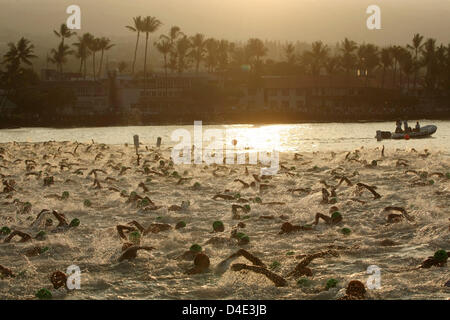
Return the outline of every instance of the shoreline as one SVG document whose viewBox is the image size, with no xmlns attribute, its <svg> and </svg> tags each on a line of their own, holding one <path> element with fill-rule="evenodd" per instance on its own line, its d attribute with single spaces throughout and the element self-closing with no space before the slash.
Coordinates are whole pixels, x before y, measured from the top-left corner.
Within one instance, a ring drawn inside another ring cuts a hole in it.
<svg viewBox="0 0 450 320">
<path fill-rule="evenodd" d="M 8 121 L 5 123 L 0 120 L 0 130 L 5 129 L 36 128 L 72 129 L 77 128 L 107 127 L 142 126 L 173 126 L 178 125 L 182 126 L 187 125 L 192 125 L 194 121 L 201 119 L 202 117 L 195 118 L 179 121 L 160 121 L 132 122 L 128 121 L 119 123 L 115 122 L 111 122 L 107 123 L 93 119 L 82 121 L 71 124 L 65 124 L 58 121 L 45 121 L 39 122 L 35 121 L 29 122 L 25 121 L 17 122 Z M 339 121 L 321 120 L 308 119 L 292 121 L 279 121 L 275 120 L 271 121 L 243 121 L 230 120 L 214 121 L 203 121 L 203 125 L 277 125 L 312 124 L 327 124 L 338 123 L 342 124 L 363 123 L 368 123 L 395 122 L 399 118 L 385 118 L 381 119 L 377 118 L 371 119 L 339 119 Z M 450 117 L 441 117 L 437 118 L 431 117 L 409 117 L 407 121 L 445 121 L 450 120 Z M 59 125 L 55 125 L 55 122 L 59 122 Z"/>
</svg>

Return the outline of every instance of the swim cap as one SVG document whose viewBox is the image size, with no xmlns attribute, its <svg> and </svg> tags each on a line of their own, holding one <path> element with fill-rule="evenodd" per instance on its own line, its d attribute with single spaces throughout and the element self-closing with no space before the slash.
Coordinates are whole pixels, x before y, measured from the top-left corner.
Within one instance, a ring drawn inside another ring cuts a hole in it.
<svg viewBox="0 0 450 320">
<path fill-rule="evenodd" d="M 441 250 L 436 251 L 434 255 L 434 259 L 435 259 L 440 262 L 446 262 L 448 258 L 448 255 L 446 251 L 441 249 Z"/>
<path fill-rule="evenodd" d="M 214 231 L 219 232 L 223 232 L 224 230 L 224 225 L 222 221 L 216 221 L 213 223 L 213 227 Z"/>
<path fill-rule="evenodd" d="M 72 227 L 76 227 L 79 226 L 80 222 L 81 221 L 77 218 L 74 218 L 70 223 L 69 225 Z"/>
<path fill-rule="evenodd" d="M 196 253 L 200 252 L 202 251 L 202 247 L 201 246 L 197 244 L 193 244 L 190 248 L 190 251 Z"/>
</svg>

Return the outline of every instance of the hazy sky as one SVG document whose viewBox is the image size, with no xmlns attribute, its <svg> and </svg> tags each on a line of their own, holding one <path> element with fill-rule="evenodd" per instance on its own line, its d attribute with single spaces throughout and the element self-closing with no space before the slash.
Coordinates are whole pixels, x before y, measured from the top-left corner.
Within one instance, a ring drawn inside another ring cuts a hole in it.
<svg viewBox="0 0 450 320">
<path fill-rule="evenodd" d="M 450 0 L 258 0 L 67 0 L 0 0 L 0 43 L 25 35 L 31 39 L 43 39 L 53 37 L 51 31 L 67 19 L 66 9 L 68 5 L 77 4 L 82 8 L 82 32 L 89 32 L 118 39 L 128 35 L 133 38 L 124 26 L 130 23 L 133 16 L 140 15 L 151 15 L 157 17 L 165 24 L 161 31 L 165 32 L 172 25 L 179 25 L 184 32 L 189 34 L 200 32 L 206 35 L 233 40 L 245 40 L 251 37 L 274 40 L 297 40 L 310 42 L 317 40 L 334 43 L 346 37 L 359 41 L 373 42 L 381 45 L 393 43 L 404 44 L 409 41 L 414 33 L 419 32 L 427 37 L 433 37 L 446 43 L 450 42 Z M 366 8 L 372 4 L 380 5 L 382 12 L 382 30 L 369 31 L 366 27 Z"/>
</svg>

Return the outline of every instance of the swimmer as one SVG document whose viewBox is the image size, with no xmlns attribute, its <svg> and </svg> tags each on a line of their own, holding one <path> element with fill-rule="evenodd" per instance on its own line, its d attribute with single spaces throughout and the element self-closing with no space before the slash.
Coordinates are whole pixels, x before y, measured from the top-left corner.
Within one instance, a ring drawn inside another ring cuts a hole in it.
<svg viewBox="0 0 450 320">
<path fill-rule="evenodd" d="M 312 230 L 312 227 L 308 226 L 300 226 L 292 225 L 292 224 L 288 222 L 284 222 L 281 227 L 281 231 L 277 234 L 286 234 L 294 232 L 303 231 L 308 231 Z"/>
<path fill-rule="evenodd" d="M 315 259 L 324 257 L 330 255 L 335 257 L 339 256 L 338 252 L 334 250 L 326 250 L 328 251 L 319 252 L 314 254 L 310 254 L 304 257 L 302 261 L 296 266 L 294 270 L 289 273 L 288 276 L 290 276 L 299 277 L 304 275 L 308 276 L 312 276 L 312 270 L 308 267 L 307 266 Z"/>
<path fill-rule="evenodd" d="M 357 186 L 358 190 L 362 190 L 360 189 L 364 188 L 368 190 L 374 195 L 374 199 L 381 199 L 379 198 L 383 197 L 374 190 L 378 187 L 374 186 L 369 186 L 365 184 L 361 183 L 357 183 Z"/>
<path fill-rule="evenodd" d="M 414 217 L 411 217 L 404 208 L 400 207 L 389 206 L 385 208 L 384 211 L 397 211 L 401 213 L 402 214 L 389 214 L 387 220 L 388 223 L 393 223 L 400 222 L 402 218 L 403 217 L 404 217 L 409 221 L 411 222 L 414 221 Z"/>
<path fill-rule="evenodd" d="M 336 206 L 332 206 L 329 211 L 331 215 L 332 216 L 328 216 L 320 213 L 316 213 L 314 224 L 317 225 L 319 221 L 319 219 L 323 219 L 324 220 L 326 224 L 330 224 L 333 225 L 337 224 L 343 220 L 343 218 L 338 209 Z"/>
<path fill-rule="evenodd" d="M 210 260 L 208 256 L 206 254 L 202 253 L 197 253 L 194 259 L 194 267 L 185 273 L 190 275 L 203 273 L 207 271 L 208 271 L 210 264 Z"/>
<path fill-rule="evenodd" d="M 243 249 L 240 249 L 235 253 L 231 255 L 227 258 L 218 264 L 215 270 L 216 274 L 221 274 L 225 272 L 228 268 L 232 261 L 233 261 L 239 257 L 243 257 L 250 261 L 254 265 L 238 264 L 233 264 L 230 269 L 235 272 L 243 270 L 247 270 L 264 275 L 270 280 L 278 287 L 283 287 L 287 285 L 287 281 L 280 276 L 268 270 L 265 264 L 258 258 L 249 252 Z"/>
<path fill-rule="evenodd" d="M 132 245 L 132 246 L 129 247 L 125 249 L 119 258 L 118 261 L 121 262 L 124 260 L 131 260 L 137 257 L 137 253 L 139 250 L 143 250 L 150 251 L 156 249 L 153 247 Z"/>
</svg>

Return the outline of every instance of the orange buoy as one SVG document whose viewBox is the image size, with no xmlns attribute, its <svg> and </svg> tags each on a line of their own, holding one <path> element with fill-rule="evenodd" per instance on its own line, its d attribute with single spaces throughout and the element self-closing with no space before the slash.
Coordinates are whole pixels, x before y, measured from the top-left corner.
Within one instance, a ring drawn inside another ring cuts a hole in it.
<svg viewBox="0 0 450 320">
<path fill-rule="evenodd" d="M 404 136 L 405 140 L 409 140 L 410 138 L 411 137 L 407 134 Z"/>
</svg>

